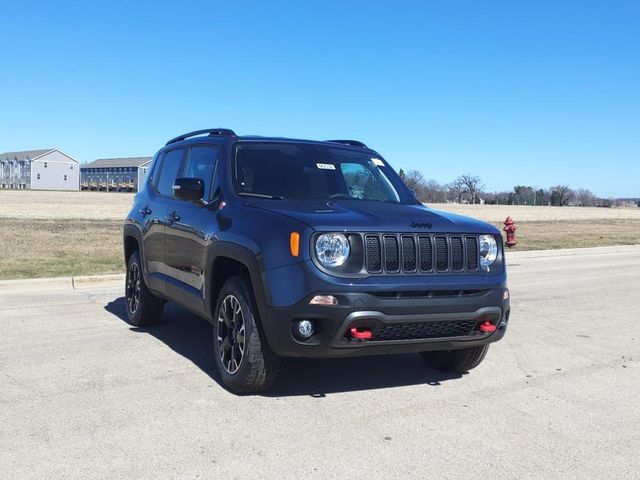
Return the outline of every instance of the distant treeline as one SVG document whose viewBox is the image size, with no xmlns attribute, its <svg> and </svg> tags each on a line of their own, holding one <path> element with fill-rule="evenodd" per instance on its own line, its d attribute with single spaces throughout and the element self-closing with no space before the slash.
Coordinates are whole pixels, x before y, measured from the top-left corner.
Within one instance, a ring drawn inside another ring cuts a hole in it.
<svg viewBox="0 0 640 480">
<path fill-rule="evenodd" d="M 413 190 L 420 201 L 427 203 L 445 203 L 449 202 L 478 204 L 476 203 L 520 205 L 581 206 L 613 207 L 632 206 L 640 207 L 640 198 L 599 198 L 589 190 L 584 188 L 573 189 L 566 185 L 560 184 L 547 188 L 519 185 L 515 186 L 512 191 L 494 192 L 487 192 L 481 178 L 468 173 L 461 175 L 449 184 L 441 184 L 434 180 L 425 178 L 420 171 L 413 169 L 406 171 L 400 169 L 399 174 L 408 187 Z"/>
</svg>

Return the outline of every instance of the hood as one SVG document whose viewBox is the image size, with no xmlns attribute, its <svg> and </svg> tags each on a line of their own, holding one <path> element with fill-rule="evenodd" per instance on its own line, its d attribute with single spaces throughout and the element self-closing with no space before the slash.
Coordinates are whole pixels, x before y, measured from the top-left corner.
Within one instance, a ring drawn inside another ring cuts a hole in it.
<svg viewBox="0 0 640 480">
<path fill-rule="evenodd" d="M 340 231 L 424 233 L 450 233 L 495 234 L 500 233 L 498 229 L 484 222 L 471 218 L 429 208 L 422 205 L 408 205 L 356 200 L 341 200 L 326 202 L 299 201 L 291 200 L 250 199 L 246 201 L 247 206 L 268 210 L 300 221 L 317 231 Z"/>
</svg>

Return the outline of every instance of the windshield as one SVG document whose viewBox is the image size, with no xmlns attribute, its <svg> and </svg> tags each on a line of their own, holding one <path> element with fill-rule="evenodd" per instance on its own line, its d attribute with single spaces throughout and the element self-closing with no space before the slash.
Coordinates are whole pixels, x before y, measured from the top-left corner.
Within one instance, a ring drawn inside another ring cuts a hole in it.
<svg viewBox="0 0 640 480">
<path fill-rule="evenodd" d="M 394 184 L 398 185 L 399 179 L 394 178 L 395 174 L 389 166 L 370 152 L 360 152 L 323 145 L 290 143 L 272 143 L 252 144 L 237 145 L 234 169 L 234 187 L 237 194 L 257 197 L 323 201 L 340 199 L 377 201 L 397 203 L 407 200 L 407 192 L 399 191 Z"/>
</svg>

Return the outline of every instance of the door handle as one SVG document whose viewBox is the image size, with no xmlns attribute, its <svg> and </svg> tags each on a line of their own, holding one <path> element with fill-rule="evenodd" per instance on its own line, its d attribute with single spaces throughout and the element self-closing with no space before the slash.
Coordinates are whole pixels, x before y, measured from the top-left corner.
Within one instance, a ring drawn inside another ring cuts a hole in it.
<svg viewBox="0 0 640 480">
<path fill-rule="evenodd" d="M 174 222 L 179 222 L 181 218 L 177 213 L 176 210 L 169 215 L 169 220 L 173 221 Z"/>
<path fill-rule="evenodd" d="M 138 211 L 144 217 L 152 213 L 152 209 L 151 211 L 148 206 L 146 206 Z"/>
</svg>

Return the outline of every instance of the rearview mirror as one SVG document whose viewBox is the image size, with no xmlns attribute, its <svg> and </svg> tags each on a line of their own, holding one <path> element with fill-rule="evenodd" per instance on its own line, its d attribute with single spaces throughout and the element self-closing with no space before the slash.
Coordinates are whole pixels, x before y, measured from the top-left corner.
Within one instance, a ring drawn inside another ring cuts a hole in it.
<svg viewBox="0 0 640 480">
<path fill-rule="evenodd" d="M 173 185 L 173 193 L 174 197 L 181 200 L 194 201 L 201 201 L 204 195 L 204 180 L 197 178 L 176 178 Z"/>
</svg>

